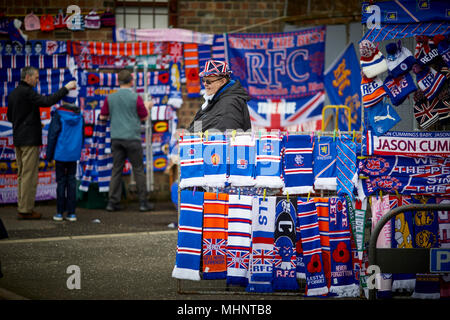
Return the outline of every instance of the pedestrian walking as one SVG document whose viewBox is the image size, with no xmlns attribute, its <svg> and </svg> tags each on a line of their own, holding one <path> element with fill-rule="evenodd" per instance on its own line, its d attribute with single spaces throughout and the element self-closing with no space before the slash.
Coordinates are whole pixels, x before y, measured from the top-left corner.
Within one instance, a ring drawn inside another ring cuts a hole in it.
<svg viewBox="0 0 450 320">
<path fill-rule="evenodd" d="M 39 81 L 39 70 L 30 66 L 22 68 L 21 73 L 21 80 L 18 86 L 9 94 L 8 99 L 7 120 L 12 123 L 13 133 L 13 140 L 15 151 L 18 170 L 18 190 L 17 194 L 18 200 L 18 219 L 41 219 L 41 214 L 35 211 L 35 201 L 38 179 L 39 153 L 39 148 L 42 144 L 42 127 L 39 107 L 49 107 L 55 104 L 70 92 L 68 91 L 76 88 L 76 81 L 71 81 L 52 95 L 44 96 L 39 94 L 33 89 Z"/>
</svg>

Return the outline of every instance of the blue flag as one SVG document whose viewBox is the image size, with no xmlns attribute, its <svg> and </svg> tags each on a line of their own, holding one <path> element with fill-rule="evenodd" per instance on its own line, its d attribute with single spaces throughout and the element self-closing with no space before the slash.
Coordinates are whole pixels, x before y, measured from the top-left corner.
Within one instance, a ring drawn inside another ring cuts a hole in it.
<svg viewBox="0 0 450 320">
<path fill-rule="evenodd" d="M 324 76 L 325 89 L 332 105 L 345 105 L 351 108 L 351 130 L 355 130 L 359 131 L 361 126 L 361 96 L 360 91 L 361 79 L 359 62 L 352 42 L 347 47 L 327 69 Z M 347 112 L 340 110 L 339 113 L 339 123 L 338 125 L 340 130 L 348 130 L 348 117 Z"/>
</svg>

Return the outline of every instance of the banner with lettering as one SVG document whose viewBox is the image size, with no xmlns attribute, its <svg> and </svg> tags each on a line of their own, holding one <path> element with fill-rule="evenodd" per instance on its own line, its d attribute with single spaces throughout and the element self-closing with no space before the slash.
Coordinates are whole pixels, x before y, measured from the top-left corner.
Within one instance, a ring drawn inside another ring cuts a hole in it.
<svg viewBox="0 0 450 320">
<path fill-rule="evenodd" d="M 450 190 L 450 158 L 446 157 L 430 157 L 380 156 L 371 156 L 359 162 L 359 176 L 363 178 L 359 181 L 358 194 L 360 197 L 369 195 L 380 190 L 386 193 L 397 193 L 405 195 L 418 194 L 434 194 L 436 195 L 449 194 Z"/>
<path fill-rule="evenodd" d="M 413 157 L 433 156 L 446 157 L 450 157 L 450 132 L 408 132 L 392 131 L 388 132 L 384 135 L 380 136 L 373 135 L 371 131 L 367 131 L 367 134 L 363 138 L 363 145 L 362 149 L 363 155 L 397 155 Z"/>
<path fill-rule="evenodd" d="M 328 68 L 325 72 L 324 77 L 325 90 L 332 105 L 345 105 L 351 108 L 351 126 L 350 130 L 354 130 L 359 131 L 361 127 L 361 96 L 360 91 L 361 77 L 359 63 L 353 43 L 349 43 L 347 47 L 344 50 Z M 339 117 L 338 126 L 340 130 L 348 130 L 348 115 L 343 110 L 339 112 Z"/>
<path fill-rule="evenodd" d="M 302 30 L 280 33 L 258 34 L 226 34 L 225 46 L 227 59 L 233 72 L 234 78 L 239 80 L 252 98 L 248 105 L 253 126 L 271 129 L 282 129 L 311 120 L 320 119 L 324 100 L 324 86 L 323 77 L 325 42 L 326 27 L 322 26 Z"/>
</svg>

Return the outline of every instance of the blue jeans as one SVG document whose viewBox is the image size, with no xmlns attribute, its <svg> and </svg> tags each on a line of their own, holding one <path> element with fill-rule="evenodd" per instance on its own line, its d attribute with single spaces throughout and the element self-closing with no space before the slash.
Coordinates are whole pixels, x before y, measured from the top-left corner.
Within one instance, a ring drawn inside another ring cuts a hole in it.
<svg viewBox="0 0 450 320">
<path fill-rule="evenodd" d="M 55 161 L 55 165 L 57 188 L 57 213 L 63 214 L 66 210 L 68 214 L 74 214 L 76 206 L 76 168 L 77 162 L 69 162 Z"/>
</svg>

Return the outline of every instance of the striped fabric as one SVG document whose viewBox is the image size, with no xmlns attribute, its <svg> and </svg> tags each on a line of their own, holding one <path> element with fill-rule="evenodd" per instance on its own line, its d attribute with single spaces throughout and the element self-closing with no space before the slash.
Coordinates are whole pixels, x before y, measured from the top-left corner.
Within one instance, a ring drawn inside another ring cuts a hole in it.
<svg viewBox="0 0 450 320">
<path fill-rule="evenodd" d="M 51 56 L 47 55 L 25 55 L 21 56 L 15 55 L 6 55 L 0 56 L 0 68 L 2 69 L 7 68 L 20 69 L 26 66 L 32 66 L 41 69 L 66 68 L 68 68 L 71 64 L 74 65 L 74 61 L 73 58 L 65 54 L 56 54 Z"/>
<path fill-rule="evenodd" d="M 384 88 L 383 83 L 380 78 L 376 77 L 372 79 L 367 78 L 362 76 L 361 85 L 361 93 L 363 106 L 366 108 L 373 106 L 382 101 L 383 97 L 387 94 Z"/>
<path fill-rule="evenodd" d="M 256 141 L 255 187 L 282 188 L 284 184 L 281 172 L 281 137 L 277 134 L 264 134 Z"/>
<path fill-rule="evenodd" d="M 357 173 L 356 166 L 356 144 L 349 135 L 343 135 L 338 138 L 337 149 L 337 195 L 348 195 L 352 200 L 354 199 L 353 190 L 357 183 Z"/>
<path fill-rule="evenodd" d="M 329 190 L 336 190 L 337 183 L 336 180 L 336 142 L 334 138 L 325 136 L 323 137 L 319 137 L 315 136 L 314 161 L 314 165 L 313 169 L 314 173 L 314 189 Z"/>
<path fill-rule="evenodd" d="M 175 265 L 171 276 L 178 279 L 200 280 L 200 264 L 202 240 L 203 210 L 203 200 L 204 196 L 203 192 L 194 192 L 187 190 L 182 190 L 180 194 L 180 210 L 177 246 Z"/>
<path fill-rule="evenodd" d="M 313 191 L 314 176 L 313 173 L 313 145 L 314 147 L 313 139 L 308 135 L 291 135 L 282 137 L 285 148 L 284 153 L 284 178 L 285 186 L 282 194 L 306 194 Z"/>
<path fill-rule="evenodd" d="M 203 186 L 204 181 L 203 158 L 202 142 L 202 138 L 195 136 L 182 136 L 179 142 L 180 154 L 180 188 L 192 187 L 195 186 Z"/>
<path fill-rule="evenodd" d="M 255 164 L 255 140 L 250 136 L 242 135 L 240 136 L 232 137 L 230 143 L 230 153 L 229 157 L 230 161 L 230 174 L 228 180 L 232 186 L 254 186 L 255 180 L 253 176 L 254 172 Z"/>
<path fill-rule="evenodd" d="M 184 43 L 184 59 L 185 63 L 186 83 L 187 93 L 189 98 L 200 97 L 200 88 L 201 90 L 199 75 L 199 63 L 198 48 L 198 44 L 194 43 Z"/>
<path fill-rule="evenodd" d="M 302 200 L 298 199 L 297 206 L 299 220 L 302 245 L 306 276 L 306 296 L 314 296 L 327 294 L 328 290 L 326 280 L 324 273 L 322 258 L 321 239 L 319 229 L 318 216 L 314 201 L 303 202 Z"/>
<path fill-rule="evenodd" d="M 214 36 L 212 48 L 212 59 L 217 60 L 221 60 L 225 61 L 225 39 L 223 35 L 224 34 L 215 34 Z"/>
<path fill-rule="evenodd" d="M 318 216 L 319 232 L 322 251 L 322 258 L 324 274 L 326 278 L 327 282 L 327 287 L 330 288 L 331 284 L 331 260 L 330 249 L 329 226 L 329 198 L 324 198 L 317 197 L 313 198 Z"/>
<path fill-rule="evenodd" d="M 228 216 L 228 203 L 229 195 L 224 193 L 204 193 L 204 204 L 203 227 L 203 249 L 202 253 L 203 269 L 203 279 L 225 279 L 227 272 L 227 256 L 226 252 L 227 244 Z"/>
<path fill-rule="evenodd" d="M 227 140 L 225 135 L 221 134 L 214 135 L 209 135 L 204 137 L 203 144 L 203 151 L 204 163 L 203 167 L 204 173 L 204 182 L 205 186 L 212 187 L 224 187 L 227 180 Z"/>
<path fill-rule="evenodd" d="M 229 195 L 228 218 L 228 233 L 227 256 L 227 284 L 232 284 L 244 286 L 248 285 L 248 280 L 247 276 L 249 267 L 249 263 L 251 248 L 251 224 L 252 202 L 252 196 L 247 196 Z"/>
</svg>

